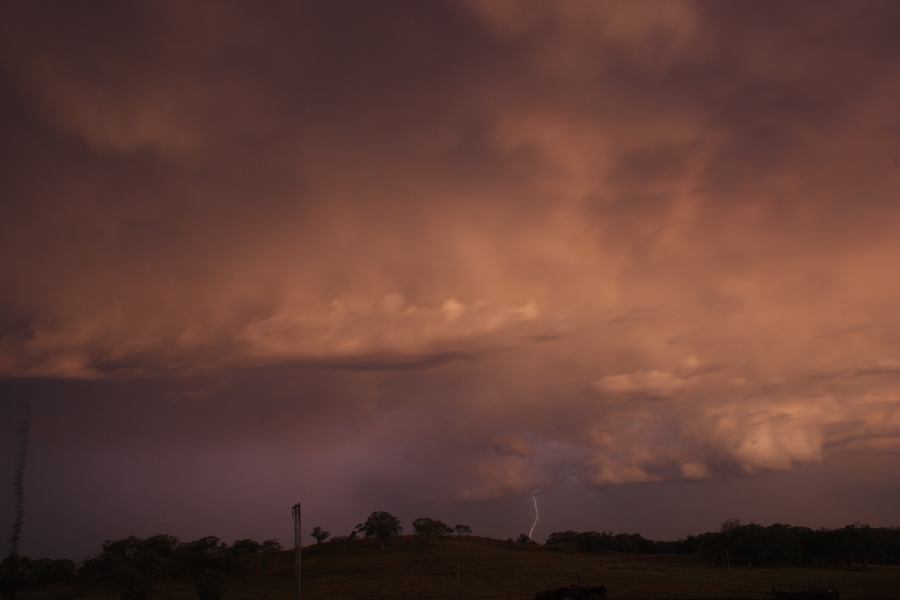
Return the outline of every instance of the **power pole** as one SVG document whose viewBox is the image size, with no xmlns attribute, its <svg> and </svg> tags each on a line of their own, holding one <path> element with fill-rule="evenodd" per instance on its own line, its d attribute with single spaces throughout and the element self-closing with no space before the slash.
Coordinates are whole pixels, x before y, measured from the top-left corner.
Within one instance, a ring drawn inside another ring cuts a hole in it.
<svg viewBox="0 0 900 600">
<path fill-rule="evenodd" d="M 301 550 L 302 540 L 301 517 L 301 503 L 296 503 L 292 508 L 292 513 L 294 521 L 294 536 L 295 558 L 296 587 L 295 596 L 295 600 L 301 600 Z"/>
</svg>

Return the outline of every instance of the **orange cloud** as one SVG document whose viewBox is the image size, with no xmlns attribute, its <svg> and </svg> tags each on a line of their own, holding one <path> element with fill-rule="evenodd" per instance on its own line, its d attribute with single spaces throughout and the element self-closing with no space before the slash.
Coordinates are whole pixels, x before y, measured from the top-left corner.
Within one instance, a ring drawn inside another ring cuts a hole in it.
<svg viewBox="0 0 900 600">
<path fill-rule="evenodd" d="M 7 378 L 122 379 L 189 376 L 289 368 L 317 374 L 352 369 L 380 394 L 417 399 L 420 422 L 445 401 L 465 427 L 420 441 L 436 454 L 463 446 L 447 478 L 459 496 L 485 498 L 535 489 L 571 473 L 596 485 L 737 476 L 826 461 L 833 452 L 896 450 L 900 281 L 892 275 L 900 247 L 896 39 L 882 13 L 895 6 L 818 7 L 816 20 L 798 3 L 757 11 L 735 5 L 671 2 L 647 4 L 474 2 L 421 7 L 408 15 L 364 9 L 350 16 L 334 7 L 193 9 L 177 3 L 90 16 L 71 8 L 50 20 L 39 6 L 6 6 L 3 21 L 5 189 L 0 225 L 0 375 Z M 407 377 L 383 392 L 385 372 Z M 342 402 L 363 405 L 361 385 Z"/>
</svg>

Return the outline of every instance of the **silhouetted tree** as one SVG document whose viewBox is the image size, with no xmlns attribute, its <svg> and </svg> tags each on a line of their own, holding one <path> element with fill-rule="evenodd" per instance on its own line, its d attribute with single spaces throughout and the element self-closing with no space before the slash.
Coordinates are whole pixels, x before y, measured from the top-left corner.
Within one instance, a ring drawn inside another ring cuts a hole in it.
<svg viewBox="0 0 900 600">
<path fill-rule="evenodd" d="M 229 548 L 215 536 L 207 536 L 182 545 L 178 549 L 179 562 L 183 572 L 193 584 L 199 598 L 206 600 L 216 600 L 221 597 L 224 586 L 224 577 L 222 573 L 226 568 Z"/>
<path fill-rule="evenodd" d="M 521 533 L 518 537 L 516 541 L 517 543 L 526 544 L 536 544 L 536 542 L 526 534 L 525 533 Z"/>
<path fill-rule="evenodd" d="M 241 539 L 234 542 L 227 551 L 229 555 L 237 557 L 256 554 L 262 552 L 262 545 L 254 540 L 247 538 L 249 539 Z"/>
<path fill-rule="evenodd" d="M 263 550 L 263 545 L 252 539 L 244 539 L 236 540 L 225 552 L 224 560 L 220 562 L 219 568 L 230 574 L 245 574 L 256 573 L 264 569 L 268 566 L 268 559 L 266 554 Z"/>
<path fill-rule="evenodd" d="M 278 540 L 274 539 L 268 539 L 263 542 L 261 546 L 261 551 L 264 553 L 270 553 L 279 552 L 283 549 L 281 544 Z"/>
<path fill-rule="evenodd" d="M 614 542 L 612 534 L 608 532 L 589 531 L 577 533 L 574 539 L 576 549 L 580 552 L 595 552 L 613 549 Z"/>
<path fill-rule="evenodd" d="M 5 600 L 14 600 L 18 592 L 25 588 L 29 582 L 27 580 L 27 573 L 24 562 L 26 559 L 21 558 L 15 553 L 10 553 L 0 564 L 0 593 Z"/>
<path fill-rule="evenodd" d="M 329 538 L 331 533 L 322 529 L 317 525 L 312 531 L 311 536 L 315 539 L 317 544 L 321 544 L 321 543 Z"/>
<path fill-rule="evenodd" d="M 472 535 L 472 529 L 470 526 L 463 524 L 456 524 L 453 529 L 458 536 L 467 535 Z"/>
<path fill-rule="evenodd" d="M 358 526 L 367 538 L 374 537 L 379 541 L 381 548 L 394 537 L 400 534 L 402 530 L 402 526 L 399 519 L 395 516 L 385 511 L 374 511 L 362 525 Z"/>
<path fill-rule="evenodd" d="M 25 559 L 27 566 L 26 567 L 30 574 L 29 578 L 32 579 L 35 584 L 39 585 L 64 581 L 74 578 L 76 571 L 76 565 L 72 560 L 64 559 L 43 559 L 31 560 Z"/>
<path fill-rule="evenodd" d="M 32 585 L 42 585 L 64 581 L 74 578 L 76 571 L 75 563 L 67 559 L 40 559 L 34 560 L 13 554 L 9 554 L 0 564 L 0 597 L 7 599 L 15 598 L 18 592 Z"/>
<path fill-rule="evenodd" d="M 178 548 L 178 539 L 164 534 L 145 539 L 140 539 L 133 536 L 120 540 L 104 542 L 101 552 L 98 556 L 85 562 L 82 569 L 85 574 L 115 584 L 121 589 L 121 600 L 143 600 L 151 595 L 159 581 L 170 574 Z"/>
<path fill-rule="evenodd" d="M 441 521 L 429 518 L 423 517 L 414 520 L 412 524 L 417 535 L 424 541 L 430 541 L 450 534 L 453 530 Z"/>
<path fill-rule="evenodd" d="M 207 536 L 179 546 L 177 553 L 178 562 L 183 571 L 186 570 L 191 579 L 197 579 L 208 569 L 223 570 L 223 561 L 227 554 L 229 548 L 215 536 Z"/>
<path fill-rule="evenodd" d="M 578 533 L 577 531 L 567 530 L 568 531 L 554 532 L 549 535 L 546 544 L 549 545 L 574 544 Z"/>
<path fill-rule="evenodd" d="M 727 533 L 740 527 L 741 523 L 740 519 L 734 518 L 729 518 L 721 523 L 720 528 L 720 532 Z"/>
</svg>

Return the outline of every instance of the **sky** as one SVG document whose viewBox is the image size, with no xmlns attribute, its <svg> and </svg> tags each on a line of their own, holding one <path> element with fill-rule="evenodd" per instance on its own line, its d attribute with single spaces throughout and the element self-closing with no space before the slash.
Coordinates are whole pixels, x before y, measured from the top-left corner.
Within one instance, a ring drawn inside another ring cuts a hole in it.
<svg viewBox="0 0 900 600">
<path fill-rule="evenodd" d="M 22 546 L 25 555 L 84 558 L 106 539 L 167 532 L 188 540 L 205 535 L 291 539 L 291 504 L 301 501 L 305 524 L 344 534 L 374 510 L 389 510 L 408 523 L 420 515 L 469 524 L 480 534 L 513 538 L 532 526 L 534 489 L 542 512 L 535 538 L 563 529 L 628 531 L 668 539 L 718 528 L 725 519 L 835 527 L 854 522 L 900 526 L 900 159 L 900 11 L 897 2 L 466 1 L 442 2 L 98 2 L 3 3 L 0 16 L 0 477 L 12 482 L 22 401 L 32 403 Z M 0 498 L 0 516 L 14 514 L 12 484 Z"/>
</svg>

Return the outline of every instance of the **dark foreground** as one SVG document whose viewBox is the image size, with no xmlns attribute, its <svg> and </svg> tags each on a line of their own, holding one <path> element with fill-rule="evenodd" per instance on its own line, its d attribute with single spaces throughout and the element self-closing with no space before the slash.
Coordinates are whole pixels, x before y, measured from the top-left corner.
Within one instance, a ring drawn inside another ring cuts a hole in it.
<svg viewBox="0 0 900 600">
<path fill-rule="evenodd" d="M 303 549 L 303 600 L 336 599 L 465 599 L 531 600 L 539 590 L 557 588 L 581 581 L 589 585 L 606 585 L 610 600 L 625 599 L 703 598 L 760 599 L 774 586 L 836 585 L 843 600 L 864 599 L 900 599 L 900 566 L 875 566 L 862 570 L 790 568 L 721 568 L 708 566 L 692 557 L 621 554 L 576 554 L 479 538 L 451 539 L 425 544 L 406 537 L 379 551 L 377 545 L 360 542 L 352 545 L 324 544 Z M 289 552 L 274 556 L 270 568 L 260 575 L 229 579 L 224 600 L 293 600 L 293 557 Z M 117 600 L 116 592 L 79 582 L 33 590 L 20 596 L 22 600 Z M 159 600 L 192 600 L 197 597 L 188 585 L 164 583 L 153 597 Z"/>
</svg>

